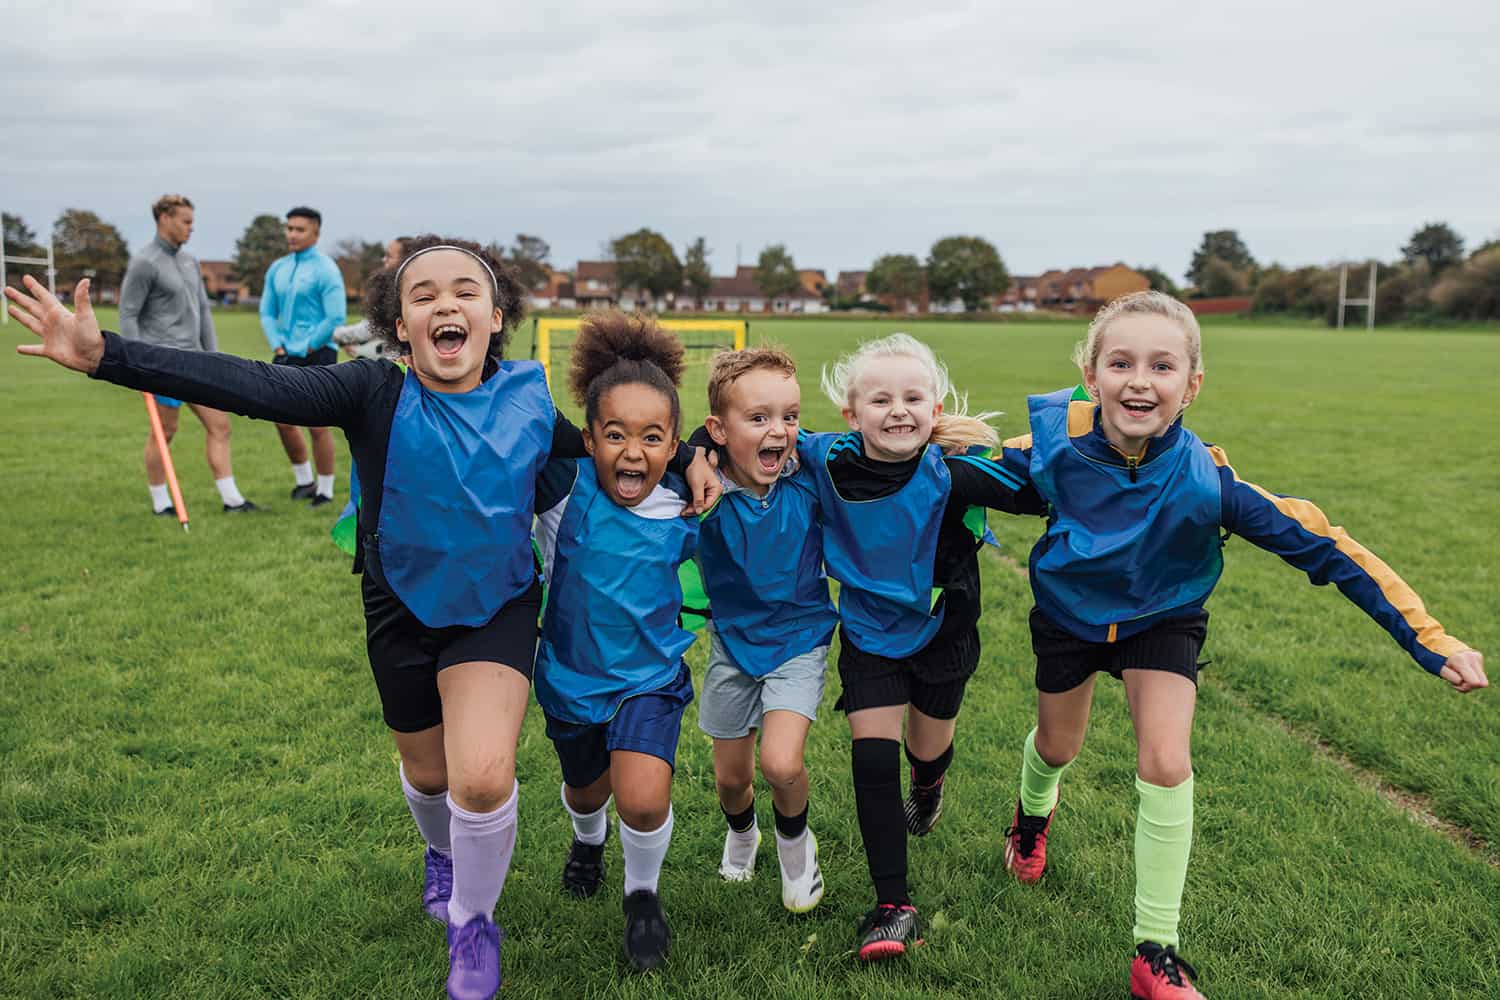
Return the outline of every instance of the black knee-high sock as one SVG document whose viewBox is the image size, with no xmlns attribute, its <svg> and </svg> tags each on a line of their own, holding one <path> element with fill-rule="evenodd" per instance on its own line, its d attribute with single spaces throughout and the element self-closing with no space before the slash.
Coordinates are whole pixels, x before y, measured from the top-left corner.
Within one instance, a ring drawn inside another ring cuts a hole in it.
<svg viewBox="0 0 1500 1000">
<path fill-rule="evenodd" d="M 942 780 L 953 759 L 955 746 L 950 742 L 949 746 L 936 758 L 930 761 L 919 760 L 914 754 L 908 744 L 905 748 L 906 757 L 912 768 L 912 779 L 914 784 L 927 788 Z"/>
<path fill-rule="evenodd" d="M 910 902 L 907 886 L 907 838 L 900 782 L 900 741 L 886 739 L 855 739 L 851 755 L 857 814 L 871 877 L 880 903 L 907 906 Z"/>
</svg>

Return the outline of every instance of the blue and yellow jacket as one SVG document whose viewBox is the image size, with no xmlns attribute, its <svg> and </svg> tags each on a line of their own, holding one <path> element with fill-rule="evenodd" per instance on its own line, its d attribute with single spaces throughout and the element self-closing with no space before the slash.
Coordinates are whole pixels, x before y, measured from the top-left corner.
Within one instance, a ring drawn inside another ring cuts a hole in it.
<svg viewBox="0 0 1500 1000">
<path fill-rule="evenodd" d="M 1004 441 L 1001 460 L 1008 470 L 1035 486 L 1050 506 L 1047 531 L 1031 551 L 1030 568 L 1037 606 L 1069 632 L 1086 641 L 1113 642 L 1139 632 L 1160 621 L 1199 611 L 1219 578 L 1222 539 L 1235 534 L 1301 568 L 1315 585 L 1332 584 L 1377 622 L 1425 669 L 1436 675 L 1449 656 L 1466 648 L 1429 615 L 1420 598 L 1393 570 L 1306 499 L 1275 494 L 1238 477 L 1222 448 L 1201 441 L 1177 421 L 1138 456 L 1123 456 L 1103 435 L 1097 403 L 1071 389 L 1029 398 L 1032 434 Z"/>
</svg>

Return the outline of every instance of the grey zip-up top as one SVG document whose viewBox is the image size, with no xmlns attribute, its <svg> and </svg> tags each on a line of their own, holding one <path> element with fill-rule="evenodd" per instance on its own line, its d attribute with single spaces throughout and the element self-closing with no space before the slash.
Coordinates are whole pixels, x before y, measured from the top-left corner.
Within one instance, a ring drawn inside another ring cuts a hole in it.
<svg viewBox="0 0 1500 1000">
<path fill-rule="evenodd" d="M 193 350 L 217 351 L 217 341 L 208 298 L 198 263 L 192 256 L 158 235 L 131 259 L 124 279 L 120 304 L 120 333 L 127 338 L 162 346 Z"/>
</svg>

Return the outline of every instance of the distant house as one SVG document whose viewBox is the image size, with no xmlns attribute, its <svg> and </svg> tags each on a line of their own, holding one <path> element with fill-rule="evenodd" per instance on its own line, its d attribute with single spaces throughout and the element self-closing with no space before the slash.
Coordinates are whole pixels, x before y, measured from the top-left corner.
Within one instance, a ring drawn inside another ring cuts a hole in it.
<svg viewBox="0 0 1500 1000">
<path fill-rule="evenodd" d="M 567 309 L 574 308 L 572 291 L 573 283 L 571 276 L 564 272 L 556 271 L 547 266 L 546 271 L 546 280 L 530 291 L 528 304 L 534 309 L 562 308 Z"/>
<path fill-rule="evenodd" d="M 733 277 L 714 277 L 709 293 L 704 298 L 704 310 L 723 312 L 819 313 L 827 311 L 827 306 L 821 294 L 809 290 L 805 282 L 786 295 L 769 300 L 756 282 L 758 268 L 751 266 L 740 266 Z"/>
<path fill-rule="evenodd" d="M 1048 308 L 1091 311 L 1124 294 L 1150 289 L 1150 282 L 1145 276 L 1122 263 L 1088 268 L 1073 268 L 1066 271 L 1054 270 L 1047 271 L 1036 279 L 1035 305 Z"/>
<path fill-rule="evenodd" d="M 1040 278 L 1036 276 L 1012 276 L 1010 285 L 998 299 L 996 305 L 999 311 L 1034 311 L 1037 307 L 1040 284 Z"/>
<path fill-rule="evenodd" d="M 199 264 L 206 291 L 210 298 L 222 304 L 230 305 L 252 298 L 249 286 L 233 277 L 233 262 L 218 260 L 201 260 Z"/>
<path fill-rule="evenodd" d="M 799 274 L 803 287 L 810 292 L 822 297 L 825 289 L 829 284 L 824 271 L 820 269 L 800 269 Z"/>
<path fill-rule="evenodd" d="M 859 271 L 843 271 L 839 272 L 835 282 L 836 293 L 840 299 L 857 299 L 863 297 L 867 291 L 867 281 L 869 272 L 865 270 Z"/>
<path fill-rule="evenodd" d="M 619 303 L 619 290 L 616 286 L 616 265 L 614 261 L 579 261 L 574 274 L 574 296 L 577 308 L 583 309 L 598 308 L 608 308 Z"/>
</svg>

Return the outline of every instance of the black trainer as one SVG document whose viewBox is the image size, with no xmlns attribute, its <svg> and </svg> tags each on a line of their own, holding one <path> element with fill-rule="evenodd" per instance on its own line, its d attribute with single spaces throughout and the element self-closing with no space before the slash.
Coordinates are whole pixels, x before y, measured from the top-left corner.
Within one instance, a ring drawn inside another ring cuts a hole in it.
<svg viewBox="0 0 1500 1000">
<path fill-rule="evenodd" d="M 246 513 L 258 511 L 261 509 L 248 499 L 244 499 L 242 503 L 238 505 L 223 504 L 223 510 L 226 513 Z"/>
<path fill-rule="evenodd" d="M 943 777 L 931 786 L 921 786 L 916 783 L 913 774 L 908 795 L 904 804 L 904 810 L 907 828 L 911 835 L 919 837 L 927 835 L 935 826 L 942 812 Z"/>
<path fill-rule="evenodd" d="M 561 881 L 564 891 L 579 899 L 593 897 L 601 886 L 605 875 L 604 850 L 608 840 L 607 826 L 605 840 L 598 845 L 588 845 L 574 838 L 562 874 Z"/>
<path fill-rule="evenodd" d="M 161 510 L 153 510 L 154 516 L 161 517 L 176 517 L 175 506 L 170 505 Z"/>
<path fill-rule="evenodd" d="M 315 494 L 311 500 L 309 506 L 314 508 L 333 503 L 335 498 L 321 494 Z"/>
<path fill-rule="evenodd" d="M 862 937 L 858 953 L 860 960 L 871 962 L 902 955 L 911 947 L 920 944 L 918 915 L 914 907 L 909 905 L 880 904 L 866 916 L 858 929 Z"/>
<path fill-rule="evenodd" d="M 639 890 L 625 897 L 623 907 L 625 916 L 624 949 L 627 958 L 636 970 L 643 972 L 651 971 L 663 962 L 670 948 L 671 932 L 657 893 L 647 890 Z"/>
<path fill-rule="evenodd" d="M 316 494 L 315 484 L 314 483 L 295 486 L 289 495 L 292 500 L 301 500 L 313 498 Z"/>
</svg>

